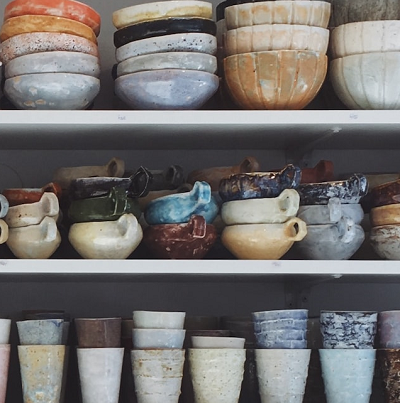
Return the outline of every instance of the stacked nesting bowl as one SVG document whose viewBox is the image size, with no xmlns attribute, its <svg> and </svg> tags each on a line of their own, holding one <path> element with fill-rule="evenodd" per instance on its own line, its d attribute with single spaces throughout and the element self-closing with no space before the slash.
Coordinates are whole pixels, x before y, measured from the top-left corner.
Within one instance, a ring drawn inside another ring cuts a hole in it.
<svg viewBox="0 0 400 403">
<path fill-rule="evenodd" d="M 224 79 L 231 96 L 240 107 L 247 109 L 302 109 L 316 96 L 325 78 L 327 69 L 327 51 L 329 36 L 328 25 L 330 14 L 330 3 L 321 1 L 262 1 L 233 5 L 225 8 L 225 21 L 227 30 L 225 38 Z"/>
<path fill-rule="evenodd" d="M 28 2 L 21 0 L 13 0 L 5 7 L 3 24 L 0 31 L 0 60 L 5 66 L 4 73 L 5 77 L 4 94 L 17 109 L 85 109 L 92 103 L 100 89 L 100 66 L 97 42 L 101 22 L 99 14 L 87 5 L 73 0 L 54 0 L 50 6 L 45 0 L 33 0 Z"/>
<path fill-rule="evenodd" d="M 198 0 L 173 0 L 145 4 L 141 4 L 118 10 L 113 13 L 113 23 L 117 30 L 114 34 L 114 43 L 116 50 L 115 88 L 116 95 L 130 107 L 134 109 L 197 109 L 204 105 L 218 89 L 217 60 L 215 56 L 217 48 L 216 25 L 212 18 L 212 3 Z"/>
</svg>

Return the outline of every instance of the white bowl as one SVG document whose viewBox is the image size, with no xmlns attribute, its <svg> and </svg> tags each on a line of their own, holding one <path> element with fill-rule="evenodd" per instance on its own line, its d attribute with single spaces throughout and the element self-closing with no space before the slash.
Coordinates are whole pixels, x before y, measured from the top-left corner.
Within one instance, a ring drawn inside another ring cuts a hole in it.
<svg viewBox="0 0 400 403">
<path fill-rule="evenodd" d="M 352 55 L 330 61 L 330 79 L 335 93 L 344 104 L 351 109 L 372 109 L 376 110 L 381 109 L 400 109 L 400 87 L 393 84 L 398 81 L 398 77 L 400 69 L 400 52 L 377 52 Z"/>
<path fill-rule="evenodd" d="M 164 52 L 160 53 L 150 54 L 131 57 L 118 64 L 117 69 L 117 76 L 119 76 L 147 70 L 174 69 L 181 69 L 205 71 L 212 74 L 216 73 L 217 67 L 217 60 L 215 56 L 204 53 L 196 52 Z"/>
<path fill-rule="evenodd" d="M 244 348 L 245 340 L 244 338 L 232 337 L 223 337 L 201 336 L 192 336 L 191 339 L 193 348 L 203 348 L 207 349 L 214 348 L 231 348 L 236 349 L 234 348 L 240 349 Z"/>
<path fill-rule="evenodd" d="M 166 329 L 183 329 L 186 313 L 184 312 L 168 312 L 146 311 L 133 311 L 133 324 L 134 328 Z"/>
<path fill-rule="evenodd" d="M 186 330 L 182 329 L 132 329 L 132 338 L 134 350 L 135 349 L 182 349 Z"/>
</svg>

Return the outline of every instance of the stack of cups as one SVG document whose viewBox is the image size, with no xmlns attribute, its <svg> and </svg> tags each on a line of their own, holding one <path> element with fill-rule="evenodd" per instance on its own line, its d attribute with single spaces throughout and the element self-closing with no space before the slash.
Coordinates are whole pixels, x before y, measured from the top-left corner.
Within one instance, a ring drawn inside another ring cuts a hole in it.
<svg viewBox="0 0 400 403">
<path fill-rule="evenodd" d="M 70 324 L 64 325 L 64 319 L 38 319 L 36 320 L 26 320 L 17 322 L 18 333 L 20 341 L 20 345 L 18 345 L 18 354 L 21 374 L 23 398 L 24 403 L 39 403 L 45 401 L 49 403 L 61 403 L 63 394 L 63 384 L 65 368 L 66 351 L 65 340 L 67 333 L 65 329 Z"/>
<path fill-rule="evenodd" d="M 133 325 L 132 334 L 133 348 L 131 355 L 132 369 L 135 387 L 137 403 L 153 403 L 157 402 L 170 403 L 178 403 L 181 390 L 185 352 L 183 345 L 185 337 L 184 323 L 186 312 L 165 312 L 143 311 L 133 311 Z"/>
<path fill-rule="evenodd" d="M 9 365 L 10 359 L 10 347 L 9 340 L 11 323 L 11 319 L 0 319 L 0 403 L 5 403 L 6 397 L 7 386 Z"/>
<path fill-rule="evenodd" d="M 374 373 L 376 352 L 374 348 L 374 342 L 377 326 L 377 312 L 321 311 L 320 316 L 321 331 L 323 338 L 323 349 L 319 350 L 327 403 L 341 403 L 346 402 L 369 403 L 372 391 L 372 385 Z"/>
<path fill-rule="evenodd" d="M 80 384 L 81 385 L 82 403 L 96 403 L 100 401 L 107 403 L 118 403 L 119 397 L 124 350 L 121 346 L 121 318 L 117 317 L 111 318 L 76 318 L 75 323 L 78 342 L 77 354 Z"/>
</svg>

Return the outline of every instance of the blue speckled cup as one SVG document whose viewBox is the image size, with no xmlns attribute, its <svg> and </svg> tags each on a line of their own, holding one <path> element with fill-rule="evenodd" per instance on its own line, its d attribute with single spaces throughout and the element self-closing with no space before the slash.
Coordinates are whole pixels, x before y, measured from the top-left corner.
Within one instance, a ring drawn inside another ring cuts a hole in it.
<svg viewBox="0 0 400 403">
<path fill-rule="evenodd" d="M 63 344 L 64 326 L 64 319 L 38 319 L 36 320 L 28 320 L 16 322 L 21 346 L 22 345 L 59 345 Z"/>
</svg>

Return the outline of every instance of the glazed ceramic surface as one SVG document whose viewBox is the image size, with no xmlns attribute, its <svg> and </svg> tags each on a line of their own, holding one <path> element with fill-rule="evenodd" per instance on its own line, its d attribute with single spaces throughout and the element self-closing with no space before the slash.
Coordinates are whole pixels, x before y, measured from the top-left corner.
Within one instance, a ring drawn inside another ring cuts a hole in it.
<svg viewBox="0 0 400 403">
<path fill-rule="evenodd" d="M 154 37 L 131 42 L 116 49 L 116 59 L 119 63 L 131 57 L 141 55 L 168 52 L 176 52 L 180 51 L 189 52 L 197 52 L 215 55 L 217 50 L 217 41 L 215 36 L 210 34 L 193 32 L 181 33 Z"/>
<path fill-rule="evenodd" d="M 308 309 L 285 309 L 283 310 L 273 310 L 254 312 L 252 314 L 252 318 L 253 322 L 257 322 L 270 321 L 286 319 L 297 320 L 307 320 L 308 316 Z"/>
<path fill-rule="evenodd" d="M 384 349 L 377 349 L 377 366 L 382 378 L 384 396 L 387 403 L 393 403 L 397 402 L 400 398 L 400 391 L 398 387 L 399 380 L 400 366 L 400 350 L 396 348 Z"/>
<path fill-rule="evenodd" d="M 400 179 L 385 183 L 376 187 L 372 189 L 371 193 L 371 197 L 372 207 L 379 207 L 387 205 L 397 204 L 400 203 Z"/>
<path fill-rule="evenodd" d="M 214 348 L 219 349 L 223 348 L 236 349 L 240 349 L 244 348 L 245 340 L 244 338 L 230 337 L 224 337 L 202 336 L 191 336 L 192 344 L 192 348 L 199 348 L 212 349 Z"/>
<path fill-rule="evenodd" d="M 165 329 L 183 329 L 186 315 L 186 312 L 150 311 L 133 311 L 133 324 L 135 328 Z"/>
<path fill-rule="evenodd" d="M 384 110 L 389 109 L 400 109 L 400 99 L 398 87 L 390 84 L 396 79 L 400 63 L 400 51 L 396 52 L 377 52 L 352 55 L 332 60 L 330 64 L 330 78 L 334 91 L 341 101 L 350 109 Z"/>
<path fill-rule="evenodd" d="M 377 339 L 378 345 L 380 349 L 400 349 L 400 310 L 393 310 L 391 311 L 383 311 L 378 313 L 378 318 Z"/>
<path fill-rule="evenodd" d="M 146 349 L 182 349 L 185 336 L 185 329 L 152 329 L 134 328 L 132 331 L 132 336 L 133 344 L 134 348 L 139 350 Z"/>
<path fill-rule="evenodd" d="M 400 204 L 391 204 L 373 208 L 372 208 L 370 212 L 370 218 L 371 226 L 373 227 L 387 225 L 396 225 L 400 224 Z"/>
<path fill-rule="evenodd" d="M 300 197 L 297 191 L 293 189 L 285 189 L 277 198 L 265 198 L 241 200 L 237 200 L 223 203 L 221 209 L 221 217 L 226 225 L 248 224 L 281 223 L 285 222 L 290 218 L 296 216 L 299 206 Z"/>
<path fill-rule="evenodd" d="M 85 259 L 126 259 L 136 248 L 142 239 L 143 235 L 142 229 L 136 218 L 133 214 L 124 214 L 114 221 L 86 222 L 76 223 L 72 225 L 69 231 L 68 238 L 75 250 Z"/>
<path fill-rule="evenodd" d="M 287 50 L 252 52 L 229 56 L 224 59 L 224 72 L 225 82 L 234 100 L 242 109 L 302 109 L 311 102 L 320 89 L 325 78 L 327 70 L 327 58 L 325 54 L 311 51 Z M 317 1 L 308 1 L 309 5 Z M 299 2 L 292 1 L 293 5 Z"/>
<path fill-rule="evenodd" d="M 27 74 L 7 79 L 5 83 L 4 93 L 15 106 L 20 109 L 43 110 L 47 110 L 84 109 L 91 103 L 100 91 L 100 79 L 86 75 L 63 73 L 40 73 L 38 74 Z"/>
<path fill-rule="evenodd" d="M 173 110 L 198 109 L 206 103 L 218 89 L 219 84 L 219 80 L 218 76 L 207 72 L 201 71 L 177 69 L 160 69 L 162 70 L 143 71 L 122 76 L 115 80 L 115 92 L 118 97 L 130 107 L 134 109 L 157 110 Z"/>
<path fill-rule="evenodd" d="M 226 56 L 242 53 L 277 50 L 308 50 L 323 53 L 327 52 L 329 37 L 329 33 L 328 29 L 313 26 L 303 25 L 273 24 L 264 24 L 260 25 L 247 26 L 235 29 L 228 30 L 225 35 L 225 46 Z"/>
<path fill-rule="evenodd" d="M 272 260 L 279 259 L 290 249 L 294 242 L 302 240 L 307 233 L 306 226 L 304 222 L 295 217 L 282 224 L 247 224 L 227 226 L 222 232 L 221 239 L 224 246 L 239 259 L 265 259 Z"/>
<path fill-rule="evenodd" d="M 314 183 L 332 181 L 334 180 L 334 166 L 332 161 L 326 160 L 320 160 L 314 167 L 310 168 L 302 168 L 302 174 L 301 183 Z"/>
<path fill-rule="evenodd" d="M 114 33 L 114 44 L 116 48 L 123 46 L 133 41 L 159 36 L 176 34 L 180 33 L 197 32 L 206 33 L 212 35 L 216 35 L 216 24 L 212 19 L 198 18 L 185 18 L 169 18 L 143 22 L 127 26 L 118 30 Z"/>
<path fill-rule="evenodd" d="M 154 2 L 135 5 L 115 11 L 112 15 L 112 19 L 114 26 L 118 29 L 141 22 L 168 18 L 173 17 L 192 17 L 212 19 L 212 3 L 198 0 L 187 0 L 173 1 Z"/>
<path fill-rule="evenodd" d="M 188 192 L 188 191 L 192 190 L 193 186 L 190 184 L 185 183 L 175 189 L 167 189 L 155 191 L 149 191 L 149 192 L 146 196 L 138 198 L 139 206 L 143 212 L 146 208 L 149 202 L 158 198 L 173 194 L 180 193 Z"/>
<path fill-rule="evenodd" d="M 10 204 L 7 198 L 2 194 L 0 194 L 0 218 L 4 218 L 8 213 Z"/>
<path fill-rule="evenodd" d="M 89 40 L 73 34 L 50 32 L 31 32 L 33 33 L 22 34 L 14 36 L 5 41 L 0 44 L 0 60 L 6 64 L 15 58 L 18 57 L 34 53 L 57 51 L 67 51 L 84 53 L 99 57 L 98 46 Z"/>
<path fill-rule="evenodd" d="M 320 316 L 321 331 L 323 338 L 323 345 L 324 349 L 373 349 L 375 336 L 377 329 L 377 312 L 357 311 L 321 311 Z"/>
<path fill-rule="evenodd" d="M 51 182 L 40 188 L 13 188 L 3 189 L 3 194 L 6 198 L 10 206 L 14 206 L 24 204 L 39 202 L 45 192 L 50 192 L 55 194 L 59 199 L 62 194 L 62 189 L 57 183 Z M 0 197 L 0 203 L 2 200 L 1 195 Z"/>
<path fill-rule="evenodd" d="M 20 343 L 22 345 L 62 345 L 63 327 L 63 319 L 39 319 L 37 320 L 30 320 L 18 321 L 16 322 L 17 326 Z"/>
<path fill-rule="evenodd" d="M 10 344 L 1 344 L 0 347 L 0 403 L 5 403 L 6 399 L 7 386 L 9 369 L 10 357 Z"/>
<path fill-rule="evenodd" d="M 37 32 L 48 32 L 65 33 L 79 36 L 89 40 L 95 44 L 97 44 L 96 36 L 92 29 L 83 23 L 66 18 L 44 15 L 23 15 L 8 19 L 3 24 L 0 30 L 0 41 L 2 42 L 14 36 L 21 34 Z"/>
<path fill-rule="evenodd" d="M 81 348 L 120 348 L 121 330 L 121 317 L 112 317 L 110 318 L 76 318 L 74 319 L 76 330 L 78 345 Z"/>
<path fill-rule="evenodd" d="M 395 260 L 400 260 L 399 241 L 400 243 L 400 225 L 386 225 L 378 226 L 371 228 L 369 240 L 371 245 L 374 250 L 382 259 Z"/>
<path fill-rule="evenodd" d="M 0 345 L 5 345 L 9 344 L 10 333 L 11 323 L 11 319 L 6 319 L 0 318 Z"/>
</svg>

